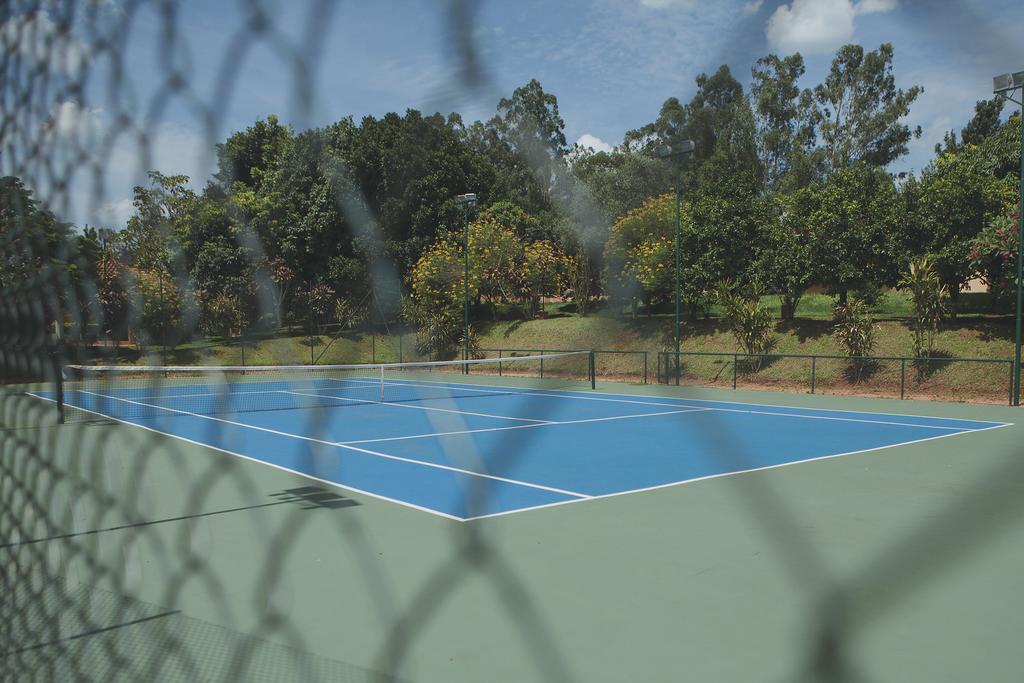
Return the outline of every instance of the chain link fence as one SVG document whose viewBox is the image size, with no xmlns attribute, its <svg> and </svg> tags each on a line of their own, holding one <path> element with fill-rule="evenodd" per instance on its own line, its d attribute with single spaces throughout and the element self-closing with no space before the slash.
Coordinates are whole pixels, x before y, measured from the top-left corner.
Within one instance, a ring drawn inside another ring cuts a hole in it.
<svg viewBox="0 0 1024 683">
<path fill-rule="evenodd" d="M 315 118 L 318 76 L 339 65 L 323 63 L 324 49 L 338 23 L 353 20 L 338 3 L 322 0 L 303 6 L 301 27 L 282 27 L 273 3 L 239 0 L 234 25 L 221 27 L 219 58 L 180 19 L 189 8 L 176 1 L 44 2 L 10 1 L 0 9 L 0 175 L 19 178 L 40 206 L 4 199 L 0 258 L 6 273 L 0 294 L 0 671 L 2 680 L 234 680 L 373 681 L 469 679 L 481 671 L 491 680 L 621 680 L 631 670 L 660 673 L 660 680 L 684 680 L 693 664 L 678 660 L 677 649 L 703 630 L 751 632 L 682 590 L 704 571 L 734 572 L 735 568 L 706 566 L 688 548 L 729 543 L 728 537 L 709 539 L 684 509 L 668 518 L 603 516 L 601 529 L 586 525 L 584 505 L 561 518 L 528 516 L 460 524 L 425 515 L 110 420 L 58 426 L 53 405 L 25 393 L 46 390 L 68 363 L 127 362 L 184 365 L 239 365 L 421 360 L 412 331 L 374 327 L 371 334 L 317 326 L 313 312 L 296 311 L 288 342 L 254 331 L 213 339 L 187 309 L 173 327 L 131 346 L 112 341 L 103 286 L 86 267 L 86 258 L 40 236 L 29 219 L 44 207 L 59 216 L 103 214 L 128 188 L 112 185 L 112 167 L 151 171 L 157 147 L 176 131 L 161 122 L 186 119 L 199 134 L 211 168 L 235 98 L 256 52 L 287 75 L 290 91 L 268 95 L 299 129 Z M 759 670 L 770 680 L 898 680 L 857 655 L 866 640 L 915 636 L 886 620 L 902 605 L 924 599 L 986 547 L 1019 537 L 1024 473 L 1017 444 L 993 438 L 983 466 L 964 472 L 947 505 L 886 534 L 873 554 L 836 566 L 806 509 L 772 477 L 740 476 L 725 479 L 714 510 L 737 521 L 733 533 L 759 549 L 742 562 L 756 562 L 766 581 L 756 586 L 790 591 L 784 628 L 802 634 L 776 655 L 742 638 L 730 648 L 774 663 Z M 467 100 L 491 104 L 499 90 L 484 68 L 477 3 L 457 0 L 436 5 L 453 75 L 439 90 L 436 107 L 444 112 Z M 815 393 L 837 389 L 845 369 L 839 361 L 766 357 L 757 368 L 739 368 L 740 357 L 683 359 L 683 378 L 740 388 L 793 362 L 804 363 Z M 906 397 L 925 396 L 955 369 L 928 370 L 912 382 L 905 359 L 869 373 L 888 396 L 906 382 Z M 648 382 L 646 352 L 595 351 L 597 378 Z M 712 421 L 704 438 L 719 458 L 741 469 L 752 458 L 737 435 Z M 645 623 L 644 609 L 667 612 L 657 639 L 617 652 L 617 638 Z M 401 292 L 397 265 L 382 258 L 367 270 L 367 290 Z M 661 604 L 632 603 L 622 576 L 633 571 L 638 582 L 666 587 Z M 539 430 L 503 431 L 502 451 L 526 459 Z M 136 41 L 156 52 L 158 83 L 138 83 Z M 364 206 L 349 202 L 338 207 L 371 239 L 377 225 Z M 1004 397 L 1008 370 L 997 364 L 985 381 L 962 381 Z M 123 303 L 128 318 L 145 316 L 144 283 L 136 283 Z M 569 187 L 565 210 L 593 216 L 585 191 Z M 189 276 L 172 254 L 165 272 L 186 293 Z M 670 357 L 660 353 L 651 374 L 668 382 Z M 210 421 L 200 443 L 214 444 L 226 427 Z M 273 273 L 255 263 L 261 284 L 272 290 Z M 521 349 L 487 349 L 486 357 L 532 353 Z M 494 632 L 483 651 L 477 650 L 484 624 Z M 279 314 L 274 301 L 258 299 L 263 314 Z M 775 631 L 771 613 L 750 618 Z M 479 453 L 450 453 L 453 462 L 466 462 Z M 156 284 L 162 311 L 167 281 Z M 328 457 L 314 444 L 309 457 Z M 763 594 L 743 599 L 763 605 Z"/>
</svg>

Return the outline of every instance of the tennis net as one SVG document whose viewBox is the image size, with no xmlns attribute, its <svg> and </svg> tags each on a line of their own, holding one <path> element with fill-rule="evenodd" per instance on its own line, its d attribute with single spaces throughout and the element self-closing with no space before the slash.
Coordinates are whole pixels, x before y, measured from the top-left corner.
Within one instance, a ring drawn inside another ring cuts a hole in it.
<svg viewBox="0 0 1024 683">
<path fill-rule="evenodd" d="M 57 402 L 62 422 L 104 418 L 125 419 L 194 414 L 210 415 L 241 412 L 298 409 L 332 409 L 370 403 L 424 401 L 539 391 L 570 387 L 594 386 L 594 365 L 592 352 L 569 352 L 494 359 L 339 365 L 262 366 L 115 366 L 65 365 L 52 396 L 43 395 Z"/>
</svg>

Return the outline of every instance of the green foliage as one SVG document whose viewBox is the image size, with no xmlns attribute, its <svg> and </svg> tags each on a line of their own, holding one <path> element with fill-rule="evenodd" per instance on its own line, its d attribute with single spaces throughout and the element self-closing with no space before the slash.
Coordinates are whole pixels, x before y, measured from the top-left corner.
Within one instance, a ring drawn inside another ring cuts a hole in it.
<svg viewBox="0 0 1024 683">
<path fill-rule="evenodd" d="M 129 300 L 132 309 L 131 318 L 135 338 L 140 345 L 155 344 L 169 342 L 176 337 L 177 328 L 181 320 L 183 301 L 182 293 L 170 272 L 158 270 L 145 270 L 133 268 L 126 271 L 125 277 L 129 285 L 128 290 L 137 294 L 138 300 Z"/>
<path fill-rule="evenodd" d="M 289 127 L 280 124 L 276 116 L 270 115 L 264 120 L 259 120 L 252 126 L 243 131 L 232 134 L 225 143 L 217 145 L 218 169 L 216 177 L 226 188 L 237 182 L 250 189 L 258 189 L 265 175 L 274 170 L 284 151 L 293 139 L 293 134 Z"/>
<path fill-rule="evenodd" d="M 778 293 L 781 300 L 781 319 L 793 322 L 799 301 L 812 282 L 815 274 L 814 230 L 809 223 L 808 192 L 799 192 L 780 201 L 764 200 L 761 207 L 761 221 L 762 233 L 757 245 L 752 277 L 770 290 Z"/>
<path fill-rule="evenodd" d="M 977 265 L 971 256 L 973 243 L 983 231 L 1015 197 L 1014 186 L 992 174 L 990 164 L 992 152 L 988 143 L 982 146 L 966 145 L 957 152 L 945 152 L 924 170 L 919 186 L 916 212 L 921 248 L 934 255 L 932 265 L 943 283 L 954 298 L 977 270 Z"/>
<path fill-rule="evenodd" d="M 810 91 L 800 91 L 797 83 L 806 70 L 800 53 L 783 58 L 770 54 L 758 60 L 752 70 L 751 96 L 757 127 L 757 142 L 759 155 L 763 165 L 766 186 L 771 189 L 795 188 L 805 186 L 810 179 L 808 171 L 814 138 L 813 108 Z"/>
<path fill-rule="evenodd" d="M 817 183 L 803 191 L 798 204 L 800 216 L 813 230 L 814 242 L 815 279 L 831 292 L 842 296 L 848 291 L 861 289 L 870 284 L 889 286 L 896 285 L 905 242 L 902 228 L 907 224 L 906 215 L 892 178 L 884 169 L 860 164 L 837 171 L 824 183 Z"/>
<path fill-rule="evenodd" d="M 759 356 L 767 353 L 771 350 L 773 341 L 773 324 L 771 312 L 762 302 L 761 292 L 753 287 L 744 291 L 731 280 L 720 282 L 718 289 L 718 302 L 723 311 L 723 319 L 738 344 L 745 354 L 752 356 Z M 756 357 L 748 359 L 748 363 L 755 371 L 761 366 L 762 358 Z"/>
<path fill-rule="evenodd" d="M 814 122 L 822 144 L 825 161 L 831 173 L 862 162 L 878 168 L 883 168 L 907 152 L 910 140 L 921 136 L 921 127 L 911 129 L 900 121 L 909 113 L 910 106 L 924 90 L 917 85 L 905 90 L 896 88 L 892 69 L 894 52 L 891 44 L 885 42 L 877 50 L 865 53 L 863 46 L 852 44 L 843 46 L 837 52 L 825 81 L 812 90 L 816 109 Z"/>
<path fill-rule="evenodd" d="M 402 317 L 416 328 L 416 353 L 433 358 L 449 358 L 454 356 L 464 337 L 462 316 L 452 307 L 434 307 L 427 301 L 413 297 L 403 298 Z"/>
<path fill-rule="evenodd" d="M 544 240 L 525 242 L 515 229 L 521 223 L 510 219 L 510 213 L 484 213 L 469 225 L 469 269 L 468 288 L 470 301 L 486 300 L 493 312 L 497 303 L 513 303 L 528 317 L 539 313 L 541 296 L 562 296 L 567 288 L 566 274 L 573 268 L 572 259 L 564 255 L 556 245 Z M 464 247 L 462 234 L 450 233 L 429 247 L 413 268 L 411 286 L 413 299 L 418 307 L 434 311 L 449 310 L 453 313 L 461 313 L 464 291 Z"/>
<path fill-rule="evenodd" d="M 581 316 L 586 316 L 590 311 L 597 294 L 599 285 L 596 281 L 594 269 L 589 256 L 584 249 L 579 249 L 572 259 L 565 275 L 567 289 L 567 293 L 576 307 L 576 312 Z"/>
<path fill-rule="evenodd" d="M 934 343 L 940 322 L 944 319 L 948 311 L 949 291 L 942 283 L 938 272 L 931 257 L 926 256 L 910 262 L 908 270 L 898 284 L 910 293 L 914 308 L 912 327 L 914 335 L 914 356 L 919 357 L 931 357 L 934 353 Z"/>
<path fill-rule="evenodd" d="M 1020 213 L 1016 206 L 1008 205 L 1003 212 L 991 219 L 972 242 L 970 255 L 973 271 L 979 273 L 997 301 L 1010 302 L 1016 281 L 1016 261 L 1018 246 Z"/>
<path fill-rule="evenodd" d="M 240 296 L 223 291 L 203 301 L 203 310 L 199 328 L 208 334 L 231 337 L 243 334 L 251 324 L 253 311 L 250 301 L 244 301 Z"/>
<path fill-rule="evenodd" d="M 747 273 L 750 257 L 746 246 L 754 241 L 758 205 L 754 198 L 738 191 L 732 196 L 699 192 L 681 209 L 681 294 L 692 319 L 708 305 L 719 281 L 726 278 L 738 279 Z M 649 306 L 674 300 L 674 253 L 675 213 L 674 196 L 670 194 L 649 200 L 642 206 L 619 219 L 612 227 L 604 252 L 609 293 L 620 299 L 640 298 Z"/>
<path fill-rule="evenodd" d="M 876 341 L 875 337 L 876 325 L 869 315 L 866 304 L 861 300 L 855 297 L 850 297 L 845 304 L 837 303 L 833 310 L 833 335 L 840 344 L 848 356 L 868 356 L 874 348 Z"/>
<path fill-rule="evenodd" d="M 3 257 L 0 261 L 0 288 L 13 291 L 18 287 L 49 277 L 54 277 L 57 271 L 71 272 L 74 268 L 73 259 L 74 246 L 71 240 L 71 226 L 57 220 L 53 213 L 38 204 L 31 191 L 17 177 L 0 177 L 0 244 L 3 248 Z"/>
</svg>

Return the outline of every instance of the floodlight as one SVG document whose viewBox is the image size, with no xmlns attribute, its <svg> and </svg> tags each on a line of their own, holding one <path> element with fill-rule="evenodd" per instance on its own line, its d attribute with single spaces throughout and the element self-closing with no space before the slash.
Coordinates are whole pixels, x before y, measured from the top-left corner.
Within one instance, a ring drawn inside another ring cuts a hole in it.
<svg viewBox="0 0 1024 683">
<path fill-rule="evenodd" d="M 993 94 L 1004 94 L 1020 88 L 1024 87 L 1024 70 L 1019 72 L 1003 74 L 993 78 Z"/>
</svg>

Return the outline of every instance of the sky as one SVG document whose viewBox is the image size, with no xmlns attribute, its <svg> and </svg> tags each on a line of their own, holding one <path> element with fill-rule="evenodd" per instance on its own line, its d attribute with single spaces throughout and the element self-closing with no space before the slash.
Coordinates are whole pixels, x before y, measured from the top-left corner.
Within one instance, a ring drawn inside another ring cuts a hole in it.
<svg viewBox="0 0 1024 683">
<path fill-rule="evenodd" d="M 621 143 L 624 133 L 654 120 L 665 98 L 691 99 L 697 76 L 726 64 L 746 87 L 752 64 L 762 55 L 802 53 L 808 66 L 801 86 L 812 87 L 824 78 L 837 47 L 854 41 L 872 50 L 885 41 L 894 44 L 897 86 L 924 86 L 906 121 L 924 132 L 890 171 L 917 171 L 927 164 L 945 131 L 965 125 L 976 101 L 990 96 L 992 75 L 1024 69 L 1024 4 L 1017 0 L 520 0 L 359 2 L 239 0 L 232 2 L 129 3 L 125 0 L 83 0 L 66 34 L 59 31 L 61 2 L 42 2 L 42 12 L 0 14 L 0 41 L 28 61 L 45 61 L 72 80 L 88 73 L 81 90 L 56 93 L 38 119 L 23 122 L 75 171 L 67 178 L 39 177 L 37 194 L 59 180 L 67 182 L 66 201 L 50 208 L 76 224 L 122 225 L 131 212 L 131 191 L 149 168 L 189 175 L 200 189 L 213 168 L 212 144 L 272 113 L 296 129 L 329 124 L 343 117 L 380 116 L 390 111 L 457 112 L 467 121 L 492 117 L 498 99 L 534 78 L 557 97 L 568 140 L 603 150 Z M 85 149 L 92 165 L 76 163 L 72 150 Z M 0 155 L 0 172 L 10 173 L 9 163 Z M 473 68 L 467 68 L 465 55 L 474 54 Z M 62 58 L 53 62 L 54 45 Z"/>
</svg>

